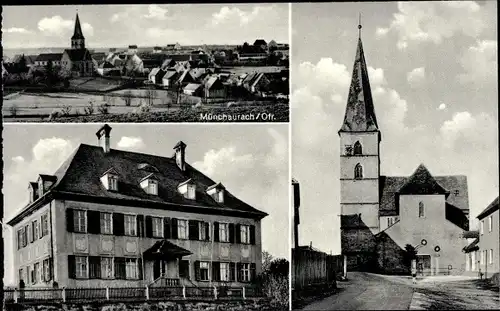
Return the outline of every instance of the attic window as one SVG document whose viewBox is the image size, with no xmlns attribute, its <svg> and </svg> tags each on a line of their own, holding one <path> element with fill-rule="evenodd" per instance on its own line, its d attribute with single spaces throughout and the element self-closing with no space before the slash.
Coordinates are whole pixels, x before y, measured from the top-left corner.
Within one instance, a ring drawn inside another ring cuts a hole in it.
<svg viewBox="0 0 500 311">
<path fill-rule="evenodd" d="M 140 184 L 142 189 L 148 194 L 153 195 L 158 195 L 158 180 L 152 173 L 141 180 Z"/>
<path fill-rule="evenodd" d="M 216 202 L 220 203 L 224 203 L 224 190 L 225 190 L 224 186 L 220 183 L 219 183 L 212 186 L 207 189 L 207 194 L 209 194 Z"/>
<path fill-rule="evenodd" d="M 102 183 L 107 190 L 112 191 L 118 191 L 118 182 L 119 178 L 117 172 L 112 168 L 111 168 L 102 175 L 101 180 Z"/>
<path fill-rule="evenodd" d="M 190 179 L 186 181 L 180 184 L 179 183 L 178 189 L 181 195 L 182 194 L 185 198 L 189 199 L 194 200 L 196 199 L 196 186 L 192 181 L 191 179 Z"/>
</svg>

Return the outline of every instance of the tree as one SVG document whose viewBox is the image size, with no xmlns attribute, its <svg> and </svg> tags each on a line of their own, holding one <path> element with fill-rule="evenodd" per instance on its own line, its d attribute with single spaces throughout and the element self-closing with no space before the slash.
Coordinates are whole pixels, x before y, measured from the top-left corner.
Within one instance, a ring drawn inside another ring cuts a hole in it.
<svg viewBox="0 0 500 311">
<path fill-rule="evenodd" d="M 289 261 L 283 258 L 278 258 L 273 260 L 270 264 L 269 271 L 272 275 L 281 276 L 288 276 L 289 274 Z"/>
<path fill-rule="evenodd" d="M 263 251 L 262 254 L 262 270 L 264 273 L 269 271 L 271 264 L 272 260 L 273 262 L 273 257 L 269 252 L 265 251 Z"/>
</svg>

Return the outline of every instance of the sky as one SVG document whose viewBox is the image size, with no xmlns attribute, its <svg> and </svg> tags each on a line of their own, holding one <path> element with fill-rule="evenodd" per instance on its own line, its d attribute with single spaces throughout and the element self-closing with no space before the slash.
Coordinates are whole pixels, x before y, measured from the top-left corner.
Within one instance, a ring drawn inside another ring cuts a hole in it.
<svg viewBox="0 0 500 311">
<path fill-rule="evenodd" d="M 340 224 L 339 137 L 337 133 L 343 120 L 358 37 L 358 19 L 361 12 L 362 30 L 361 34 L 378 123 L 382 133 L 381 151 L 381 175 L 410 176 L 421 162 L 435 175 L 466 175 L 468 179 L 470 216 L 474 218 L 499 194 L 498 173 L 498 115 L 497 36 L 496 1 L 480 2 L 456 2 L 379 2 L 292 4 L 291 80 L 292 84 L 292 173 L 301 185 L 300 245 L 308 245 L 312 241 L 313 246 L 327 252 L 340 253 Z"/>
<path fill-rule="evenodd" d="M 262 221 L 263 249 L 276 257 L 289 257 L 289 245 L 285 232 L 289 232 L 289 155 L 288 124 L 263 124 L 258 126 L 243 124 L 228 125 L 180 124 L 173 125 L 111 124 L 111 148 L 171 157 L 176 143 L 180 140 L 186 143 L 186 161 L 204 173 L 213 180 L 222 182 L 229 192 L 254 207 L 269 214 Z M 82 143 L 93 145 L 97 145 L 97 138 L 95 134 L 101 125 L 96 124 L 46 124 L 42 126 L 38 124 L 4 124 L 4 185 L 5 219 L 9 219 L 28 202 L 28 182 L 36 180 L 38 174 L 53 174 L 64 160 Z M 11 254 L 13 241 L 10 228 L 4 231 L 5 237 L 6 282 L 14 279 Z"/>
<path fill-rule="evenodd" d="M 7 6 L 3 8 L 3 47 L 8 49 L 46 47 L 63 47 L 70 46 L 70 39 L 74 29 L 74 23 L 77 9 L 88 48 L 124 47 L 133 44 L 140 46 L 149 46 L 173 44 L 177 42 L 182 45 L 221 44 L 242 44 L 246 41 L 253 43 L 258 37 L 267 41 L 274 40 L 280 43 L 289 43 L 289 4 L 194 4 L 180 4 L 164 5 L 150 4 L 148 5 L 71 5 L 47 6 Z"/>
</svg>

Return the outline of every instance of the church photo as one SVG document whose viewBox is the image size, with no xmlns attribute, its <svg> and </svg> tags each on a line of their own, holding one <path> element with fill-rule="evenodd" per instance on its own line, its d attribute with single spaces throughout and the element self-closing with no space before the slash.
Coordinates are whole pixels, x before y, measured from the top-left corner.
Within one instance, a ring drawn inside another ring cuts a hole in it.
<svg viewBox="0 0 500 311">
<path fill-rule="evenodd" d="M 292 89 L 292 170 L 294 194 L 294 218 L 292 260 L 292 308 L 308 310 L 368 309 L 459 308 L 456 301 L 467 292 L 462 308 L 498 306 L 498 248 L 489 243 L 498 243 L 498 164 L 497 45 L 494 28 L 485 21 L 497 21 L 487 10 L 497 6 L 486 2 L 383 3 L 363 3 L 295 4 L 292 9 L 293 40 Z M 473 302 L 475 297 L 486 295 L 482 302 Z M 313 29 L 329 29 L 327 35 Z M 310 16 L 315 16 L 315 24 L 310 24 Z"/>
</svg>

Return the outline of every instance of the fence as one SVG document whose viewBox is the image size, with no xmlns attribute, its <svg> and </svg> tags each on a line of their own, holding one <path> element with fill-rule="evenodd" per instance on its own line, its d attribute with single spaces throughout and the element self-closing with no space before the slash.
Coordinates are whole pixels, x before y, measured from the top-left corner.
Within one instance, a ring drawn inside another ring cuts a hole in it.
<svg viewBox="0 0 500 311">
<path fill-rule="evenodd" d="M 300 248 L 298 249 L 293 249 L 292 256 L 293 267 L 292 276 L 292 285 L 294 289 L 300 289 L 317 284 L 329 284 L 335 282 L 337 273 L 342 272 L 344 263 L 342 255 L 329 255 L 325 253 L 308 248 Z"/>
<path fill-rule="evenodd" d="M 264 297 L 260 289 L 252 287 L 198 287 L 176 286 L 170 286 L 168 287 L 128 287 L 112 288 L 108 287 L 104 288 L 46 288 L 26 289 L 8 288 L 4 289 L 4 299 L 6 303 L 26 303 L 55 302 L 84 302 L 88 301 L 125 300 L 157 300 L 180 299 L 242 299 Z"/>
</svg>

